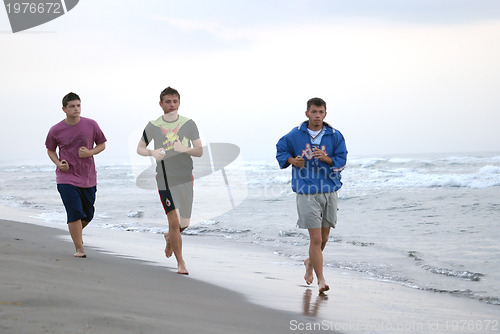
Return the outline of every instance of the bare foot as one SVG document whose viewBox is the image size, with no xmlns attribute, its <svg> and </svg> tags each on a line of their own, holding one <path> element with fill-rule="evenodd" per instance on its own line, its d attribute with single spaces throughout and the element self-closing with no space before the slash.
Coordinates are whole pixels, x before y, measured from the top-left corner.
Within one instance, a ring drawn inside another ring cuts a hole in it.
<svg viewBox="0 0 500 334">
<path fill-rule="evenodd" d="M 165 233 L 164 236 L 165 240 L 166 240 L 165 255 L 168 259 L 169 258 L 171 257 L 173 253 L 168 237 L 168 233 Z"/>
<path fill-rule="evenodd" d="M 74 255 L 74 257 L 81 258 L 86 258 L 86 254 L 85 254 L 83 249 L 79 249 Z"/>
<path fill-rule="evenodd" d="M 313 280 L 314 280 L 313 269 L 312 264 L 311 264 L 309 259 L 307 259 L 303 261 L 306 268 L 306 272 L 304 276 L 304 278 L 306 282 L 308 285 L 312 284 Z"/>
<path fill-rule="evenodd" d="M 189 273 L 185 266 L 186 265 L 179 265 L 178 268 L 177 274 L 185 275 L 189 275 Z"/>
<path fill-rule="evenodd" d="M 325 281 L 322 281 L 318 283 L 319 289 L 319 293 L 321 294 L 329 290 L 329 286 L 328 285 Z"/>
</svg>

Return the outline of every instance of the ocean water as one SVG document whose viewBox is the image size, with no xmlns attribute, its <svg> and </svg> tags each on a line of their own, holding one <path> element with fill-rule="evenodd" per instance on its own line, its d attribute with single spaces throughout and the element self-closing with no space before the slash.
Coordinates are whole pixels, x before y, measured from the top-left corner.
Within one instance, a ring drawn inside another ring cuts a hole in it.
<svg viewBox="0 0 500 334">
<path fill-rule="evenodd" d="M 339 192 L 339 221 L 324 252 L 325 267 L 360 273 L 367 278 L 405 286 L 405 287 L 475 299 L 488 304 L 500 305 L 500 188 L 500 153 L 473 153 L 407 156 L 350 157 L 343 175 L 344 186 Z M 308 240 L 307 231 L 296 228 L 295 196 L 290 187 L 291 169 L 279 170 L 276 161 L 244 161 L 240 158 L 222 171 L 218 171 L 195 181 L 195 201 L 191 227 L 185 231 L 186 237 L 213 240 L 226 239 L 236 247 L 241 244 L 267 251 L 277 257 L 282 265 L 301 266 L 307 254 Z M 137 164 L 101 165 L 98 160 L 98 190 L 95 220 L 91 223 L 99 228 L 125 230 L 134 233 L 164 233 L 167 229 L 166 219 L 153 184 L 137 187 L 136 178 L 150 166 Z M 19 166 L 3 162 L 0 168 L 0 204 L 26 210 L 42 224 L 65 226 L 65 212 L 56 189 L 54 168 L 51 164 Z"/>
</svg>

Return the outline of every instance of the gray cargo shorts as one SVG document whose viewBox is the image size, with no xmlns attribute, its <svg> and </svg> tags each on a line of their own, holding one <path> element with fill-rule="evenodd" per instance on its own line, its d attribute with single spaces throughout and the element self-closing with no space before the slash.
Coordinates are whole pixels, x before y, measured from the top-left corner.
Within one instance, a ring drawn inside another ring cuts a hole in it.
<svg viewBox="0 0 500 334">
<path fill-rule="evenodd" d="M 329 193 L 305 194 L 297 194 L 296 200 L 297 204 L 298 220 L 297 225 L 299 228 L 306 229 L 328 227 L 335 227 L 337 220 L 338 196 L 337 192 L 333 192 Z"/>
</svg>

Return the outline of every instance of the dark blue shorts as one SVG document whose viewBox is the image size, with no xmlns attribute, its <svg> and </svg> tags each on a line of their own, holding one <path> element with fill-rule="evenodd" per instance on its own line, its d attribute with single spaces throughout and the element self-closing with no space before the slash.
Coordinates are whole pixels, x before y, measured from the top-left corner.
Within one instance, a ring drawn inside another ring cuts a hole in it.
<svg viewBox="0 0 500 334">
<path fill-rule="evenodd" d="M 90 222 L 93 218 L 95 210 L 94 206 L 96 195 L 97 187 L 83 188 L 68 184 L 57 184 L 57 188 L 59 192 L 67 213 L 67 221 L 68 223 L 77 221 L 81 219 Z"/>
</svg>

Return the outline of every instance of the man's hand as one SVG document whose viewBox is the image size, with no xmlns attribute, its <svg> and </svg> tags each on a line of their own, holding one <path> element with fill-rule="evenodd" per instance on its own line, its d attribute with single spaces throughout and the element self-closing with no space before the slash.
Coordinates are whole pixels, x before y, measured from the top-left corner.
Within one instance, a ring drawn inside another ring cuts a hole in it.
<svg viewBox="0 0 500 334">
<path fill-rule="evenodd" d="M 320 149 L 316 147 L 313 150 L 313 157 L 317 159 L 330 165 L 332 165 L 332 159 L 327 155 Z"/>
<path fill-rule="evenodd" d="M 166 154 L 164 148 L 159 148 L 155 150 L 153 150 L 152 149 L 151 154 L 155 159 L 155 160 L 159 161 L 165 158 Z"/>
<path fill-rule="evenodd" d="M 173 145 L 174 151 L 176 152 L 183 153 L 187 152 L 190 148 L 187 147 L 182 144 L 179 139 L 176 139 L 176 140 Z"/>
<path fill-rule="evenodd" d="M 296 167 L 301 168 L 305 166 L 305 161 L 302 157 L 298 156 L 296 158 L 290 157 L 288 160 L 289 163 Z"/>
<path fill-rule="evenodd" d="M 78 153 L 78 154 L 80 158 L 87 158 L 92 156 L 92 155 L 91 151 L 87 148 L 83 146 L 79 148 Z"/>
<path fill-rule="evenodd" d="M 66 160 L 61 160 L 59 164 L 57 165 L 60 170 L 64 172 L 69 170 L 69 165 Z"/>
</svg>

